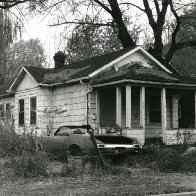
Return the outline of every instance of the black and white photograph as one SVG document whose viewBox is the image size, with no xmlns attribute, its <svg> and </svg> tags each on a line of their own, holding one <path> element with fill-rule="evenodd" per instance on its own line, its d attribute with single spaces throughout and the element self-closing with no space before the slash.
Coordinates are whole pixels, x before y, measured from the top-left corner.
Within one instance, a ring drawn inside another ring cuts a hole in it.
<svg viewBox="0 0 196 196">
<path fill-rule="evenodd" d="M 196 0 L 0 0 L 0 196 L 133 196 L 196 196 Z"/>
</svg>

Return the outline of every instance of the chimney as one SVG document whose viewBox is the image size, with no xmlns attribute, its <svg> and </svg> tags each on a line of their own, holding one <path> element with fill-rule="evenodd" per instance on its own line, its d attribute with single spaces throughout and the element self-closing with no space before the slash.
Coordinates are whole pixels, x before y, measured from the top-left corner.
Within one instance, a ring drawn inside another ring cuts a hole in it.
<svg viewBox="0 0 196 196">
<path fill-rule="evenodd" d="M 54 58 L 53 56 L 55 63 L 55 67 L 56 69 L 64 67 L 65 58 L 65 54 L 61 51 L 57 51 L 59 52 L 55 53 Z"/>
</svg>

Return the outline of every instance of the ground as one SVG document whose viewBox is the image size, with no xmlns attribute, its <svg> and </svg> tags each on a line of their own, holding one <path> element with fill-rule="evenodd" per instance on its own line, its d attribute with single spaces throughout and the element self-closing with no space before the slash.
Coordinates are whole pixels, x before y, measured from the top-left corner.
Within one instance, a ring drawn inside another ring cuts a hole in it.
<svg viewBox="0 0 196 196">
<path fill-rule="evenodd" d="M 0 179 L 0 195 L 4 196 L 17 195 L 24 195 L 28 196 L 37 195 L 68 195 L 66 196 L 75 195 L 93 195 L 98 196 L 105 195 L 109 196 L 118 195 L 134 195 L 134 196 L 166 193 L 171 192 L 178 192 L 191 191 L 196 190 L 196 177 L 195 173 L 162 173 L 151 169 L 141 168 L 131 168 L 123 166 L 123 167 L 110 166 L 114 169 L 105 171 L 98 169 L 94 171 L 87 169 L 81 173 L 77 173 L 71 176 L 65 177 L 60 176 L 59 173 L 64 163 L 57 162 L 53 162 L 50 166 L 51 175 L 48 177 L 44 177 L 25 179 L 15 179 L 10 178 Z"/>
</svg>

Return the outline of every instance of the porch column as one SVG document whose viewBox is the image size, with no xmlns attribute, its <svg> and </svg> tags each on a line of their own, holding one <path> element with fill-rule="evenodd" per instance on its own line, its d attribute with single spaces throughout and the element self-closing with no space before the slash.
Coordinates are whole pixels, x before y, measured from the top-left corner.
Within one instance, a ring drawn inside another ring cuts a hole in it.
<svg viewBox="0 0 196 196">
<path fill-rule="evenodd" d="M 172 96 L 172 128 L 178 128 L 178 94 L 177 93 L 173 93 Z"/>
<path fill-rule="evenodd" d="M 145 128 L 145 88 L 146 87 L 142 86 L 140 88 L 140 128 L 141 126 L 144 130 Z"/>
<path fill-rule="evenodd" d="M 116 124 L 121 127 L 122 123 L 121 125 L 122 110 L 122 104 L 121 91 L 121 87 L 116 87 Z"/>
<path fill-rule="evenodd" d="M 126 127 L 132 128 L 131 127 L 131 85 L 126 85 Z"/>
<path fill-rule="evenodd" d="M 100 128 L 100 93 L 97 89 L 96 91 L 96 120 L 97 128 Z"/>
<path fill-rule="evenodd" d="M 163 140 L 164 141 L 165 136 L 165 132 L 167 124 L 167 115 L 166 100 L 166 90 L 167 89 L 163 88 L 161 90 L 161 112 L 162 126 Z"/>
</svg>

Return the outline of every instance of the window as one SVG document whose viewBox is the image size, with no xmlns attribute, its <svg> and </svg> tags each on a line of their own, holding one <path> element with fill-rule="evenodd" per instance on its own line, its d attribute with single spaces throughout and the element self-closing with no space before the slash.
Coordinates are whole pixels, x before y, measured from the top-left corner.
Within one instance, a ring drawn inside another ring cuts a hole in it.
<svg viewBox="0 0 196 196">
<path fill-rule="evenodd" d="M 36 118 L 37 114 L 36 107 L 37 103 L 36 105 L 36 97 L 31 97 L 30 100 L 30 123 L 31 125 L 35 125 L 36 123 Z"/>
<path fill-rule="evenodd" d="M 19 125 L 22 126 L 24 125 L 24 99 L 20 99 L 19 102 Z"/>
<path fill-rule="evenodd" d="M 11 117 L 11 107 L 10 103 L 6 103 L 5 106 L 5 113 L 6 117 L 10 119 Z"/>
<path fill-rule="evenodd" d="M 5 104 L 0 104 L 0 117 L 1 119 L 6 118 L 11 118 L 11 107 L 10 103 L 3 103 Z"/>
<path fill-rule="evenodd" d="M 150 122 L 155 123 L 161 123 L 161 103 L 160 96 L 158 95 L 152 95 L 151 97 L 150 95 L 149 106 L 149 112 Z"/>
<path fill-rule="evenodd" d="M 1 119 L 4 118 L 4 104 L 0 104 L 0 117 Z"/>
</svg>

